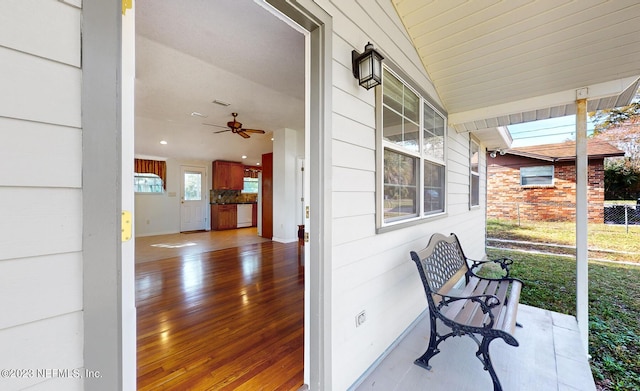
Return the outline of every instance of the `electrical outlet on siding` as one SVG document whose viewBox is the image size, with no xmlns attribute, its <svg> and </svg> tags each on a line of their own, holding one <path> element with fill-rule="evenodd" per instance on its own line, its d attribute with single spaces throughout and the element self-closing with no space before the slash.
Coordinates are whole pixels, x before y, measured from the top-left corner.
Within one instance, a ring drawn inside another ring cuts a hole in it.
<svg viewBox="0 0 640 391">
<path fill-rule="evenodd" d="M 356 315 L 355 322 L 356 320 L 356 327 L 358 327 L 362 325 L 366 320 L 366 313 L 364 310 L 362 311 Z"/>
</svg>

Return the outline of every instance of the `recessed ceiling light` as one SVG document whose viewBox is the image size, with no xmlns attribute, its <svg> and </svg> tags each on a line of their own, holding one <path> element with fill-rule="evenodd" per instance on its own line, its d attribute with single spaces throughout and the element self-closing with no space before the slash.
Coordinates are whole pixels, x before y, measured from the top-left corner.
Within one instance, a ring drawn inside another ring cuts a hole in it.
<svg viewBox="0 0 640 391">
<path fill-rule="evenodd" d="M 166 140 L 162 140 L 161 139 L 160 144 L 165 145 L 167 145 L 168 144 Z"/>
<path fill-rule="evenodd" d="M 225 106 L 225 107 L 230 105 L 231 104 L 226 102 L 216 99 L 212 101 L 212 103 L 223 106 Z"/>
<path fill-rule="evenodd" d="M 274 138 L 272 136 L 271 141 L 274 141 Z"/>
<path fill-rule="evenodd" d="M 242 159 L 246 159 L 248 157 L 246 155 L 242 155 Z"/>
<path fill-rule="evenodd" d="M 194 116 L 200 117 L 204 118 L 207 118 L 208 116 L 198 112 L 193 112 L 189 115 Z"/>
<path fill-rule="evenodd" d="M 255 164 L 259 166 L 259 165 L 262 163 L 258 162 Z"/>
</svg>

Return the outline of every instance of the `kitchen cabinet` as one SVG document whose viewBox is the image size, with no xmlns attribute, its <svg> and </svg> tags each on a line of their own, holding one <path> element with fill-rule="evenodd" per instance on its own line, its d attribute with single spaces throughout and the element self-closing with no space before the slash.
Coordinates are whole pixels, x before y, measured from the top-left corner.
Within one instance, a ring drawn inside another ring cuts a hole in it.
<svg viewBox="0 0 640 391">
<path fill-rule="evenodd" d="M 237 204 L 211 204 L 211 230 L 218 230 L 233 229 L 237 228 Z"/>
<path fill-rule="evenodd" d="M 258 217 L 258 208 L 257 203 L 253 203 L 252 206 L 252 227 L 257 227 Z"/>
<path fill-rule="evenodd" d="M 242 190 L 244 186 L 244 165 L 238 162 L 220 161 L 218 160 L 213 162 L 213 190 Z"/>
</svg>

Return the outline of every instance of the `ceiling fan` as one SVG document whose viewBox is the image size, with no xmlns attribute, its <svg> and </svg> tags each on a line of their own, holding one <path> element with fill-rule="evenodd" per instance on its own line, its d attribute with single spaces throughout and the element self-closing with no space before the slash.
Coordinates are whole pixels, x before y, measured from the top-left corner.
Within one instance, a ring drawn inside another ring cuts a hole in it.
<svg viewBox="0 0 640 391">
<path fill-rule="evenodd" d="M 237 134 L 244 138 L 250 138 L 249 133 L 266 134 L 264 130 L 251 129 L 246 129 L 242 128 L 242 123 L 236 121 L 237 113 L 232 113 L 233 121 L 227 122 L 228 129 L 221 131 L 213 132 L 216 133 L 222 133 L 230 131 L 233 133 Z M 222 128 L 223 126 L 205 123 L 203 125 L 213 126 Z"/>
</svg>

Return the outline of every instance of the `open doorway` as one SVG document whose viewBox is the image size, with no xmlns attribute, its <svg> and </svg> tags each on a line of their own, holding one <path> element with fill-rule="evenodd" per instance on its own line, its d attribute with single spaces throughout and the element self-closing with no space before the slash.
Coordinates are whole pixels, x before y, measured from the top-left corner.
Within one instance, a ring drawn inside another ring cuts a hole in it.
<svg viewBox="0 0 640 391">
<path fill-rule="evenodd" d="M 136 217 L 136 233 L 141 232 L 146 236 L 173 230 L 177 222 L 184 231 L 184 189 L 177 190 L 187 173 L 181 167 L 210 167 L 213 160 L 237 161 L 250 165 L 259 165 L 262 154 L 279 147 L 296 159 L 304 158 L 305 116 L 305 36 L 278 17 L 267 6 L 250 1 L 182 2 L 137 0 L 136 5 L 136 155 L 147 159 L 164 158 L 167 164 L 166 194 L 136 197 L 136 210 L 150 214 Z M 160 385 L 217 387 L 205 380 L 216 370 L 217 351 L 190 348 L 188 344 L 202 345 L 183 337 L 183 359 L 175 355 L 171 341 L 186 330 L 190 317 L 196 318 L 196 327 L 210 326 L 209 334 L 218 334 L 220 339 L 244 340 L 231 330 L 216 328 L 216 319 L 199 318 L 206 295 L 225 295 L 216 288 L 223 285 L 219 280 L 214 290 L 210 279 L 229 270 L 233 265 L 217 269 L 226 262 L 236 259 L 238 281 L 244 283 L 235 299 L 241 300 L 236 307 L 252 304 L 243 302 L 266 293 L 268 282 L 295 271 L 300 294 L 304 297 L 304 273 L 266 260 L 266 258 L 288 259 L 292 248 L 298 251 L 298 223 L 294 216 L 289 234 L 279 235 L 282 243 L 228 249 L 223 257 L 194 255 L 180 261 L 174 259 L 160 261 L 157 269 L 149 272 L 151 262 L 137 268 L 138 313 L 150 313 L 140 306 L 150 305 L 158 317 L 145 319 L 146 323 L 156 321 L 159 327 L 149 328 L 138 322 L 138 351 L 155 350 L 154 359 L 138 365 L 138 379 L 144 381 L 141 389 Z M 262 138 L 257 135 L 239 137 L 235 132 L 221 132 L 231 112 L 238 112 L 247 127 L 272 130 Z M 177 313 L 163 310 L 157 302 L 150 304 L 157 290 L 166 290 L 171 286 L 176 287 L 175 295 L 185 307 L 185 312 Z M 302 322 L 293 331 L 291 324 L 281 332 L 304 341 Z M 277 63 L 268 63 L 264 50 L 272 51 L 280 46 L 284 46 Z M 254 356 L 240 363 L 239 374 L 257 365 Z M 202 175 L 207 177 L 208 190 L 212 191 L 212 171 L 208 169 Z M 223 384 L 241 375 L 229 373 Z M 256 307 L 252 307 L 252 321 L 256 322 Z M 297 371 L 298 381 L 302 385 L 302 373 Z M 212 203 L 210 191 L 203 196 Z M 193 356 L 198 349 L 204 352 L 202 356 Z M 258 41 L 255 47 L 247 46 L 251 41 Z M 296 183 L 286 185 L 295 191 Z M 198 381 L 194 373 L 204 374 Z M 280 134 L 287 136 L 283 145 Z M 252 290 L 257 290 L 258 296 L 252 296 Z M 158 372 L 163 376 L 151 379 Z"/>
</svg>

